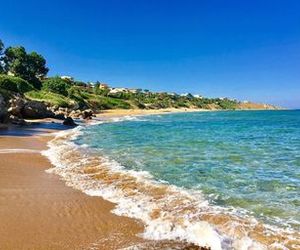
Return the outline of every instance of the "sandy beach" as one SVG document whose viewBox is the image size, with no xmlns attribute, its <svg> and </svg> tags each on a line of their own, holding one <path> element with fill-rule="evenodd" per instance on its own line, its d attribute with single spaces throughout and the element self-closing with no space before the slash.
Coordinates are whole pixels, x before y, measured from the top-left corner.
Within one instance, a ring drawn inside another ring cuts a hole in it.
<svg viewBox="0 0 300 250">
<path fill-rule="evenodd" d="M 114 215 L 110 212 L 114 205 L 98 197 L 91 197 L 66 186 L 56 175 L 46 174 L 45 170 L 51 167 L 49 162 L 39 151 L 46 149 L 46 143 L 53 136 L 30 135 L 32 136 L 0 136 L 0 143 L 0 212 L 0 249 L 116 249 L 137 243 L 143 240 L 135 235 L 143 230 L 142 224 L 127 218 Z M 11 153 L 6 149 L 19 149 Z"/>
<path fill-rule="evenodd" d="M 121 249 L 136 245 L 141 249 L 168 249 L 172 246 L 176 249 L 200 249 L 196 247 L 176 242 L 159 242 L 147 241 L 138 235 L 143 232 L 143 224 L 135 220 L 115 215 L 109 212 L 114 208 L 114 204 L 99 197 L 92 197 L 66 186 L 64 182 L 60 180 L 58 176 L 44 172 L 52 166 L 48 159 L 40 153 L 47 148 L 47 142 L 53 138 L 53 133 L 67 128 L 56 121 L 44 120 L 38 125 L 20 128 L 12 128 L 0 131 L 0 239 L 0 249 Z M 106 117 L 137 114 L 150 114 L 159 112 L 124 111 L 117 110 L 113 112 L 106 112 L 100 116 Z"/>
<path fill-rule="evenodd" d="M 105 117 L 103 118 L 110 117 L 120 116 L 135 115 L 149 115 L 158 114 L 175 113 L 179 113 L 186 112 L 184 113 L 191 112 L 206 112 L 213 111 L 215 110 L 201 109 L 181 108 L 167 108 L 165 109 L 148 109 L 150 110 L 144 109 L 117 109 L 105 110 L 98 114 L 97 117 Z"/>
</svg>

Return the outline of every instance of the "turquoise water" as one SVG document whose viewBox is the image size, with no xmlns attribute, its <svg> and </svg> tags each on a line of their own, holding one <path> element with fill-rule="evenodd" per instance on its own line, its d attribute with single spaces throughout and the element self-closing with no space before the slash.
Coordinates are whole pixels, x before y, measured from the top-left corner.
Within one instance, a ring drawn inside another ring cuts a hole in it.
<svg viewBox="0 0 300 250">
<path fill-rule="evenodd" d="M 86 144 L 100 154 L 105 155 L 121 164 L 128 169 L 139 171 L 147 171 L 157 180 L 188 189 L 201 190 L 210 204 L 244 211 L 267 223 L 299 229 L 300 213 L 300 111 L 237 111 L 233 112 L 205 112 L 155 115 L 139 117 L 135 119 L 89 126 L 83 129 L 83 134 L 76 139 L 77 144 Z"/>
</svg>

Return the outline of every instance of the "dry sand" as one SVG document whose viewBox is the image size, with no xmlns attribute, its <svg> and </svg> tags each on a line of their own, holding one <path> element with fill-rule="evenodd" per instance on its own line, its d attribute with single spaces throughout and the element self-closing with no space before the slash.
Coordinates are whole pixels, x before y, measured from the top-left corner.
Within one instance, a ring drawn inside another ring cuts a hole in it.
<svg viewBox="0 0 300 250">
<path fill-rule="evenodd" d="M 103 111 L 96 116 L 98 117 L 110 117 L 117 116 L 136 115 L 142 115 L 161 114 L 170 113 L 195 112 L 199 112 L 212 111 L 214 110 L 201 109 L 181 108 L 175 109 L 177 108 L 169 108 L 165 109 L 159 109 L 155 110 L 149 109 L 151 110 L 141 109 L 127 109 L 129 110 L 123 109 L 117 109 L 107 110 Z"/>
</svg>

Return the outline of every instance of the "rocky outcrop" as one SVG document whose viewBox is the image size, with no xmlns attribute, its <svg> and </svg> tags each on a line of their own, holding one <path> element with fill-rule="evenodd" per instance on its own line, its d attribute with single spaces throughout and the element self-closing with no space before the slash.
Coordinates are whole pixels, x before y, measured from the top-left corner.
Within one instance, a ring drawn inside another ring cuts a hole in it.
<svg viewBox="0 0 300 250">
<path fill-rule="evenodd" d="M 9 107 L 8 110 L 9 114 L 14 115 L 12 116 L 22 117 L 22 111 L 24 107 L 26 101 L 21 96 L 17 95 L 14 98 L 10 99 L 9 103 Z"/>
<path fill-rule="evenodd" d="M 9 118 L 10 123 L 17 125 L 23 126 L 28 124 L 27 123 L 25 120 L 14 115 L 10 115 Z"/>
<path fill-rule="evenodd" d="M 94 116 L 95 116 L 93 111 L 90 109 L 83 110 L 71 108 L 61 107 L 55 106 L 53 106 L 49 108 L 54 114 L 55 118 L 59 119 L 63 119 L 66 117 L 79 118 L 86 119 L 90 119 Z"/>
<path fill-rule="evenodd" d="M 76 109 L 76 110 L 69 108 L 56 106 L 48 107 L 45 103 L 37 101 L 25 99 L 22 95 L 17 94 L 12 97 L 7 103 L 0 93 L 0 123 L 4 123 L 9 122 L 20 125 L 25 125 L 26 123 L 24 119 L 34 119 L 53 118 L 63 120 L 66 125 L 72 126 L 76 126 L 76 125 L 72 118 L 90 119 L 95 115 L 91 109 L 82 110 Z"/>
<path fill-rule="evenodd" d="M 36 101 L 27 101 L 24 105 L 24 106 L 21 113 L 24 119 L 25 118 L 34 119 L 49 118 L 49 117 L 53 118 L 55 115 L 52 111 L 47 109 L 47 107 L 44 103 Z"/>
<path fill-rule="evenodd" d="M 67 118 L 63 121 L 63 125 L 70 126 L 74 126 L 72 127 L 76 126 L 77 126 L 77 125 L 71 117 L 65 117 Z"/>
<path fill-rule="evenodd" d="M 81 112 L 78 108 L 77 110 L 72 110 L 69 114 L 70 117 L 75 118 L 80 118 L 81 116 Z"/>
<path fill-rule="evenodd" d="M 3 96 L 0 93 L 0 123 L 3 123 L 7 121 L 8 117 L 8 113 L 6 105 L 6 103 Z"/>
<path fill-rule="evenodd" d="M 54 117 L 55 114 L 50 110 L 47 107 L 43 102 L 33 101 L 29 101 L 27 100 L 23 97 L 19 95 L 15 95 L 12 99 L 10 99 L 7 111 L 9 115 L 10 120 L 15 123 L 15 122 L 17 118 L 22 119 L 39 119 L 43 118 Z"/>
<path fill-rule="evenodd" d="M 68 109 L 64 110 L 60 110 L 55 112 L 55 113 L 59 112 L 65 115 L 66 116 L 68 116 L 74 118 L 91 119 L 95 116 L 93 111 L 90 109 L 83 110 L 83 111 L 78 109 L 74 110 L 71 110 Z"/>
<path fill-rule="evenodd" d="M 92 119 L 92 118 L 94 115 L 93 111 L 91 109 L 87 109 L 87 110 L 82 111 L 82 118 L 85 119 Z"/>
<path fill-rule="evenodd" d="M 64 120 L 65 118 L 65 114 L 63 113 L 57 112 L 59 113 L 55 113 L 54 117 L 55 119 Z"/>
</svg>

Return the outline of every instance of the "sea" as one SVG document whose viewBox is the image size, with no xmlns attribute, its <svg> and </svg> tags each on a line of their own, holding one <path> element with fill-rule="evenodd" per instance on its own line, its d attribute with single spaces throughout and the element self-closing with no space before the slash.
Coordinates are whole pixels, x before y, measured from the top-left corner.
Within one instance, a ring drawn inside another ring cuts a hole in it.
<svg viewBox="0 0 300 250">
<path fill-rule="evenodd" d="M 211 248 L 212 250 L 227 249 L 247 250 L 254 249 L 300 249 L 300 110 L 277 110 L 275 111 L 229 111 L 174 113 L 168 113 L 161 115 L 130 116 L 116 117 L 104 120 L 100 119 L 88 125 L 82 125 L 72 130 L 59 132 L 49 144 L 49 149 L 44 152 L 55 166 L 47 171 L 58 175 L 70 186 L 92 196 L 98 196 L 117 204 L 112 213 L 141 220 L 146 225 L 141 237 L 153 240 L 177 240 Z"/>
</svg>

